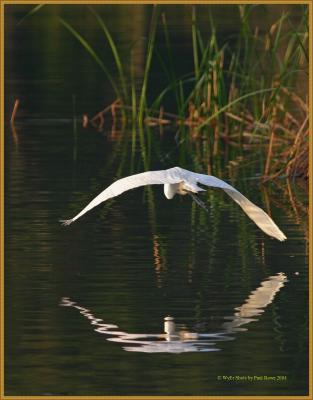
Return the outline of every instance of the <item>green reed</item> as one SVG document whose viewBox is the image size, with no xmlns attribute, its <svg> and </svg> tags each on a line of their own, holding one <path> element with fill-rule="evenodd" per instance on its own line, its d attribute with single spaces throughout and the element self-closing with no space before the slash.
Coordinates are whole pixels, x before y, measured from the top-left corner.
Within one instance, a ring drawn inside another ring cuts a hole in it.
<svg viewBox="0 0 313 400">
<path fill-rule="evenodd" d="M 62 25 L 71 33 L 73 37 L 75 37 L 96 63 L 97 63 L 104 73 L 106 77 L 109 81 L 117 97 L 120 98 L 121 96 L 120 92 L 116 83 L 108 69 L 106 68 L 105 64 L 101 59 L 100 57 L 94 49 L 88 42 L 88 41 L 81 36 L 77 30 L 76 30 L 68 23 L 62 18 L 60 16 L 59 20 Z"/>
<path fill-rule="evenodd" d="M 204 33 L 197 14 L 198 10 L 196 4 L 189 7 L 190 15 L 190 58 L 193 62 L 193 69 L 181 75 L 177 72 L 173 39 L 170 34 L 166 9 L 159 6 L 153 6 L 145 48 L 144 73 L 139 79 L 135 75 L 134 47 L 139 39 L 131 44 L 129 52 L 121 52 L 103 17 L 91 7 L 87 7 L 97 22 L 105 40 L 108 44 L 117 70 L 116 79 L 111 73 L 96 48 L 63 18 L 59 19 L 61 23 L 100 67 L 118 99 L 122 118 L 132 129 L 132 154 L 136 149 L 136 141 L 139 140 L 144 154 L 150 148 L 146 142 L 150 140 L 148 132 L 142 129 L 149 118 L 161 125 L 160 109 L 172 98 L 170 114 L 164 109 L 164 119 L 169 118 L 172 124 L 177 126 L 179 131 L 181 160 L 194 159 L 201 160 L 202 169 L 212 171 L 220 169 L 223 157 L 226 163 L 239 155 L 246 154 L 247 145 L 251 150 L 246 160 L 250 162 L 250 154 L 259 154 L 255 159 L 266 178 L 273 176 L 278 172 L 284 174 L 297 174 L 300 169 L 304 175 L 308 165 L 305 161 L 305 155 L 296 146 L 308 146 L 307 102 L 296 89 L 301 74 L 306 79 L 305 73 L 308 68 L 308 7 L 303 6 L 303 16 L 297 26 L 293 25 L 290 15 L 284 12 L 265 33 L 260 33 L 257 25 L 251 23 L 251 17 L 259 5 L 238 5 L 239 30 L 235 40 L 221 40 L 219 30 L 215 24 L 213 14 L 208 17 L 209 32 Z M 153 100 L 150 93 L 152 67 L 157 67 L 165 73 L 165 80 L 161 81 L 159 91 Z M 288 170 L 279 163 L 280 155 L 288 150 Z M 161 55 L 158 39 L 162 31 L 167 56 Z M 289 106 L 301 104 L 299 111 L 292 113 Z M 41 7 L 36 6 L 26 16 L 34 15 Z M 235 151 L 225 148 L 234 144 Z M 144 159 L 146 164 L 149 156 L 145 154 Z M 189 155 L 191 149 L 197 154 Z"/>
<path fill-rule="evenodd" d="M 94 15 L 102 31 L 103 32 L 112 52 L 117 69 L 119 74 L 119 78 L 121 86 L 123 93 L 124 102 L 127 104 L 129 100 L 129 94 L 127 88 L 126 82 L 126 78 L 120 55 L 119 54 L 117 47 L 104 21 L 95 10 L 91 7 L 89 7 L 91 11 Z"/>
<path fill-rule="evenodd" d="M 157 5 L 153 5 L 153 11 L 152 16 L 150 24 L 150 30 L 148 38 L 147 52 L 144 72 L 139 103 L 139 112 L 138 121 L 142 126 L 143 120 L 147 106 L 147 102 L 146 100 L 149 74 L 151 66 L 152 58 L 154 52 L 155 40 L 157 26 L 158 12 Z"/>
</svg>

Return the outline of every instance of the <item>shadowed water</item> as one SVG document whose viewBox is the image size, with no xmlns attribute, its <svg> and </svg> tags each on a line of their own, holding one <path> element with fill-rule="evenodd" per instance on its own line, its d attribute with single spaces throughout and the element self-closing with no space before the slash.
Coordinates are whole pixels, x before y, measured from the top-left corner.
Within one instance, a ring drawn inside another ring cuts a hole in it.
<svg viewBox="0 0 313 400">
<path fill-rule="evenodd" d="M 110 141 L 94 132 L 79 131 L 76 162 L 73 160 L 71 129 L 18 126 L 18 146 L 11 137 L 6 144 L 6 284 L 5 298 L 6 316 L 6 389 L 9 394 L 86 394 L 90 395 L 135 394 L 182 394 L 187 395 L 227 393 L 230 389 L 233 394 L 304 393 L 306 385 L 307 307 L 307 260 L 303 227 L 288 210 L 288 199 L 279 199 L 272 193 L 272 216 L 289 239 L 282 243 L 265 236 L 223 192 L 213 190 L 201 196 L 208 206 L 208 213 L 188 198 L 178 196 L 169 201 L 165 199 L 162 187 L 141 188 L 128 192 L 90 212 L 69 227 L 62 227 L 57 220 L 73 216 L 92 198 L 111 182 L 114 163 L 107 167 L 113 157 L 122 157 L 110 152 Z M 241 381 L 230 386 L 218 376 L 251 376 L 284 376 L 282 381 Z M 262 207 L 262 200 L 252 181 L 237 181 L 236 186 Z M 172 316 L 176 325 L 174 337 L 165 335 L 163 325 L 165 316 Z"/>
</svg>

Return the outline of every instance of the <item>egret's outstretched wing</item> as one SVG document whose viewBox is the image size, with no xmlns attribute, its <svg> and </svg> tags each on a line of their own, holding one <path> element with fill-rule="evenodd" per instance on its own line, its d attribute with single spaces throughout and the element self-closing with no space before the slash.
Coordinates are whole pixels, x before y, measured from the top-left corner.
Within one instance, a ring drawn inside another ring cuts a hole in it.
<svg viewBox="0 0 313 400">
<path fill-rule="evenodd" d="M 237 190 L 233 187 L 227 183 L 213 176 L 206 175 L 202 174 L 192 173 L 194 178 L 197 182 L 207 186 L 215 187 L 223 189 L 243 210 L 255 223 L 260 229 L 270 236 L 274 237 L 280 241 L 287 239 L 283 232 L 277 226 L 267 213 L 266 213 L 260 208 L 254 204 L 243 195 Z M 190 171 L 182 170 L 181 175 L 183 176 Z"/>
<path fill-rule="evenodd" d="M 285 240 L 286 236 L 283 233 L 268 215 L 260 208 L 254 204 L 233 187 L 224 181 L 213 176 L 195 173 L 178 167 L 175 167 L 167 170 L 155 171 L 150 171 L 123 178 L 115 182 L 102 192 L 87 205 L 81 212 L 71 219 L 62 221 L 64 225 L 69 225 L 87 212 L 101 203 L 111 198 L 118 196 L 124 192 L 141 186 L 157 184 L 174 184 L 184 182 L 185 190 L 192 192 L 197 192 L 202 190 L 197 185 L 197 182 L 210 187 L 215 187 L 223 189 L 243 210 L 256 224 L 262 230 L 269 235 L 281 241 Z"/>
<path fill-rule="evenodd" d="M 111 198 L 118 196 L 124 192 L 141 186 L 149 185 L 171 183 L 169 184 L 179 183 L 181 179 L 178 172 L 180 168 L 173 168 L 166 170 L 154 171 L 150 171 L 134 175 L 129 176 L 116 181 L 103 191 L 97 196 L 81 211 L 77 215 L 71 219 L 67 220 L 61 220 L 64 226 L 70 224 L 79 218 L 84 214 L 101 203 Z"/>
</svg>

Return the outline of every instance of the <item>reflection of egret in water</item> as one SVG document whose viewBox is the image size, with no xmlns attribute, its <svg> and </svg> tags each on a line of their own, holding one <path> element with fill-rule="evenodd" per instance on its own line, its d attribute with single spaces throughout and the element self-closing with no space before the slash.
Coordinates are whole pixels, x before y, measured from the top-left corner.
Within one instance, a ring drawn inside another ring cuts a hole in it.
<svg viewBox="0 0 313 400">
<path fill-rule="evenodd" d="M 263 281 L 259 287 L 255 290 L 251 292 L 244 304 L 239 307 L 235 308 L 236 311 L 234 315 L 230 317 L 225 317 L 225 319 L 229 319 L 230 321 L 223 324 L 223 328 L 227 330 L 232 332 L 246 329 L 237 328 L 239 327 L 253 321 L 257 321 L 257 318 L 251 318 L 256 317 L 263 313 L 266 306 L 270 304 L 273 300 L 276 294 L 284 285 L 287 279 L 285 274 L 279 272 L 277 275 L 269 277 L 267 280 Z"/>
<path fill-rule="evenodd" d="M 271 276 L 261 283 L 260 287 L 253 291 L 242 305 L 236 308 L 234 315 L 224 318 L 230 321 L 222 324 L 220 332 L 204 333 L 192 332 L 175 323 L 174 318 L 169 316 L 165 317 L 164 322 L 164 333 L 152 334 L 134 334 L 118 331 L 118 325 L 104 323 L 103 319 L 96 318 L 88 309 L 80 306 L 66 297 L 61 298 L 60 305 L 75 308 L 85 317 L 89 320 L 95 331 L 108 336 L 107 340 L 122 343 L 124 350 L 129 351 L 152 353 L 162 352 L 171 353 L 196 352 L 207 352 L 221 350 L 217 346 L 217 342 L 234 340 L 232 333 L 245 330 L 242 326 L 254 321 L 258 321 L 258 316 L 263 313 L 265 308 L 272 303 L 276 294 L 284 285 L 287 280 L 286 275 L 282 273 L 278 273 L 277 275 Z"/>
</svg>

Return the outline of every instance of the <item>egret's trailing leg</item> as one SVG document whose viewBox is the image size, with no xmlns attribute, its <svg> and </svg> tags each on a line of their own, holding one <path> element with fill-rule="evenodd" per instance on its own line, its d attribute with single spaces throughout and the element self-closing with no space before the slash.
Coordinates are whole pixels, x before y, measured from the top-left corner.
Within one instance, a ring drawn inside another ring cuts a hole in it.
<svg viewBox="0 0 313 400">
<path fill-rule="evenodd" d="M 204 202 L 200 199 L 198 195 L 192 192 L 187 191 L 189 192 L 187 192 L 197 204 L 207 212 L 209 212 L 209 211 Z"/>
</svg>

